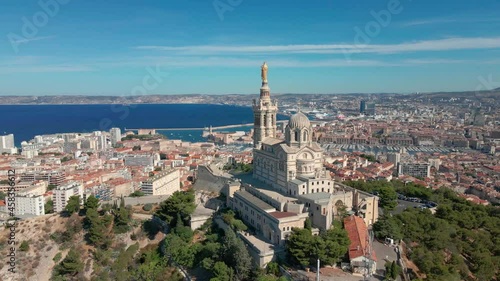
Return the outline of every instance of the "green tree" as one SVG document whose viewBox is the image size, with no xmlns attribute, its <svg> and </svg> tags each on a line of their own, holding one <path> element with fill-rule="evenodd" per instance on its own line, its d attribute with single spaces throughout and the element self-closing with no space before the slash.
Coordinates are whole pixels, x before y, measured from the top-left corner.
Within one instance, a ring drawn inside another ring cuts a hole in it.
<svg viewBox="0 0 500 281">
<path fill-rule="evenodd" d="M 6 193 L 0 191 L 0 200 L 4 200 L 6 197 Z M 8 184 L 8 180 L 7 183 L 5 184 Z"/>
<path fill-rule="evenodd" d="M 124 207 L 120 207 L 118 210 L 113 212 L 114 214 L 114 229 L 115 233 L 119 233 L 118 234 L 127 232 L 130 229 L 129 224 L 131 220 L 131 210 L 128 209 Z"/>
<path fill-rule="evenodd" d="M 54 208 L 52 199 L 49 199 L 44 205 L 45 214 L 49 214 L 54 212 Z"/>
<path fill-rule="evenodd" d="M 347 232 L 343 229 L 340 222 L 336 222 L 333 227 L 326 231 L 322 233 L 320 237 L 324 242 L 324 249 L 326 250 L 324 254 L 320 259 L 326 264 L 333 265 L 340 261 L 345 255 L 347 253 L 350 242 Z"/>
<path fill-rule="evenodd" d="M 55 270 L 57 275 L 66 276 L 74 276 L 83 270 L 84 265 L 81 261 L 80 256 L 78 253 L 78 251 L 73 248 L 72 247 L 66 256 L 60 264 L 55 267 Z"/>
<path fill-rule="evenodd" d="M 400 267 L 397 265 L 395 261 L 393 261 L 391 265 L 390 272 L 391 278 L 395 280 L 399 275 L 400 271 Z"/>
<path fill-rule="evenodd" d="M 80 209 L 80 199 L 79 195 L 75 195 L 70 197 L 64 210 L 67 213 L 70 215 L 79 211 Z"/>
<path fill-rule="evenodd" d="M 158 217 L 166 221 L 172 227 L 176 225 L 177 214 L 179 214 L 184 223 L 185 222 L 189 221 L 189 218 L 196 208 L 194 191 L 195 190 L 191 189 L 187 191 L 177 191 L 171 196 L 160 204 L 160 208 L 157 212 Z"/>
<path fill-rule="evenodd" d="M 384 210 L 389 211 L 394 210 L 398 203 L 397 200 L 397 194 L 395 190 L 391 187 L 381 187 L 379 191 L 380 205 Z"/>
<path fill-rule="evenodd" d="M 308 266 L 310 262 L 312 248 L 313 242 L 313 238 L 310 230 L 306 229 L 293 228 L 288 240 L 287 247 L 288 252 L 290 257 L 294 263 L 297 263 L 304 267 Z"/>
<path fill-rule="evenodd" d="M 312 230 L 312 223 L 309 217 L 308 216 L 305 220 L 304 224 L 304 228 L 310 231 Z"/>
<path fill-rule="evenodd" d="M 97 199 L 94 195 L 90 195 L 86 200 L 84 204 L 85 213 L 86 211 L 87 213 L 88 209 L 92 209 L 97 210 L 99 203 L 99 199 Z"/>
<path fill-rule="evenodd" d="M 195 259 L 196 253 L 197 253 L 195 248 L 190 246 L 190 244 L 175 234 L 170 233 L 164 238 L 165 247 L 167 250 L 167 255 L 178 264 L 189 268 L 193 267 Z"/>
<path fill-rule="evenodd" d="M 110 215 L 105 215 L 100 217 L 98 213 L 95 209 L 89 209 L 87 213 L 87 217 L 90 226 L 88 230 L 88 241 L 95 246 L 103 249 L 107 249 L 112 243 L 113 233 L 112 235 L 111 226 L 114 218 Z"/>
<path fill-rule="evenodd" d="M 383 215 L 385 216 L 380 217 L 377 221 L 373 226 L 374 233 L 377 238 L 382 240 L 386 238 L 391 238 L 399 240 L 403 238 L 402 230 L 402 225 L 400 225 L 400 221 L 391 216 L 387 216 Z"/>
<path fill-rule="evenodd" d="M 270 262 L 267 264 L 266 271 L 269 275 L 270 274 L 277 276 L 281 273 L 280 272 L 279 264 L 275 262 Z"/>
<path fill-rule="evenodd" d="M 230 267 L 234 269 L 236 278 L 239 280 L 245 280 L 249 275 L 252 268 L 252 261 L 249 253 L 243 241 L 237 238 L 235 232 L 230 229 L 225 231 L 225 236 L 223 240 L 223 246 L 222 250 L 223 254 L 223 261 Z"/>
<path fill-rule="evenodd" d="M 224 262 L 220 261 L 219 261 L 214 264 L 212 272 L 214 276 L 214 277 L 209 280 L 212 281 L 233 281 L 234 279 L 234 273 L 233 269 L 227 266 Z"/>
</svg>

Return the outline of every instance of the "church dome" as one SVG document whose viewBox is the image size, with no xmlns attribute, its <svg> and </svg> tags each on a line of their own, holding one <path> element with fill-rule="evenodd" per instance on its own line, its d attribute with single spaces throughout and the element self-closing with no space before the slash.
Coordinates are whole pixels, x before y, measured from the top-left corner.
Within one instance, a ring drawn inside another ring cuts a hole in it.
<svg viewBox="0 0 500 281">
<path fill-rule="evenodd" d="M 299 129 L 310 127 L 310 122 L 307 116 L 302 113 L 303 112 L 299 112 L 291 116 L 289 121 L 288 126 L 292 129 L 298 128 Z"/>
</svg>

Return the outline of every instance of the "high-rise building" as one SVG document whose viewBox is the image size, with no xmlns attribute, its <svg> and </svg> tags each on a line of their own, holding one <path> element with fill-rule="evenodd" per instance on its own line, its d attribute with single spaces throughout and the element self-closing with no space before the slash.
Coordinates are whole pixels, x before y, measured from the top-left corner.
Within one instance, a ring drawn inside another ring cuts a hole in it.
<svg viewBox="0 0 500 281">
<path fill-rule="evenodd" d="M 111 144 L 114 146 L 119 142 L 121 141 L 121 132 L 120 128 L 111 128 L 110 131 L 110 136 Z"/>
<path fill-rule="evenodd" d="M 60 186 L 53 190 L 53 196 L 54 212 L 62 212 L 66 206 L 71 196 L 79 196 L 80 200 L 80 205 L 83 201 L 83 185 L 78 182 L 71 182 Z"/>
<path fill-rule="evenodd" d="M 100 131 L 94 131 L 92 135 L 93 135 L 93 139 L 96 141 L 97 145 L 97 150 L 105 150 L 107 147 L 106 138 L 104 134 Z"/>
<path fill-rule="evenodd" d="M 372 116 L 376 115 L 376 104 L 374 103 L 367 103 L 366 106 L 364 113 L 367 115 L 371 115 Z"/>
<path fill-rule="evenodd" d="M 164 171 L 141 183 L 141 191 L 148 195 L 172 195 L 176 191 L 180 191 L 180 172 L 176 168 L 172 170 Z"/>
<path fill-rule="evenodd" d="M 366 107 L 366 102 L 365 100 L 361 100 L 360 105 L 360 113 L 365 113 Z"/>
<path fill-rule="evenodd" d="M 13 154 L 17 153 L 17 149 L 15 146 L 14 140 L 14 136 L 13 134 L 9 134 L 9 135 L 0 136 L 0 153 L 6 153 Z"/>
</svg>

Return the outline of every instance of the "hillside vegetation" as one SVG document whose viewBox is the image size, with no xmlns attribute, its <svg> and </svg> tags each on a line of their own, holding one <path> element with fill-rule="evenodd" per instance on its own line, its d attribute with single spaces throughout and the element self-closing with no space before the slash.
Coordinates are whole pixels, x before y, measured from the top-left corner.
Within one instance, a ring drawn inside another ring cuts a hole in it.
<svg viewBox="0 0 500 281">
<path fill-rule="evenodd" d="M 398 181 L 391 182 L 372 182 L 349 184 L 367 189 L 382 185 L 391 188 L 400 193 L 413 197 L 417 197 L 439 203 L 434 216 L 428 209 L 410 208 L 397 215 L 382 216 L 373 226 L 375 234 L 380 240 L 389 237 L 404 240 L 409 257 L 419 268 L 418 277 L 424 280 L 499 280 L 500 260 L 500 208 L 493 206 L 485 206 L 472 203 L 460 197 L 450 189 L 442 188 L 434 191 L 411 183 L 405 184 Z"/>
</svg>

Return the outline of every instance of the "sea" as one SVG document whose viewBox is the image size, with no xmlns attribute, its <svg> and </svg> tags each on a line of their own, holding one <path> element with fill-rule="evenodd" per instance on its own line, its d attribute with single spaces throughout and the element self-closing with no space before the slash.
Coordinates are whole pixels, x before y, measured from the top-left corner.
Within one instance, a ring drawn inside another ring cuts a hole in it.
<svg viewBox="0 0 500 281">
<path fill-rule="evenodd" d="M 125 129 L 133 129 L 146 128 L 150 129 L 167 128 L 199 128 L 191 130 L 182 130 L 156 131 L 171 139 L 179 139 L 192 142 L 200 142 L 204 141 L 201 128 L 212 126 L 221 126 L 253 123 L 253 113 L 251 107 L 227 105 L 201 104 L 134 104 L 128 105 L 124 104 L 100 105 L 94 104 L 90 105 L 0 105 L 0 135 L 14 133 L 16 146 L 20 147 L 20 142 L 32 140 L 36 135 L 77 132 L 84 133 L 95 131 L 108 131 L 113 127 L 121 128 L 123 134 Z M 252 126 L 242 126 L 237 128 L 226 129 L 221 131 L 249 131 Z M 277 120 L 284 120 L 288 117 L 283 115 L 278 115 Z"/>
</svg>

